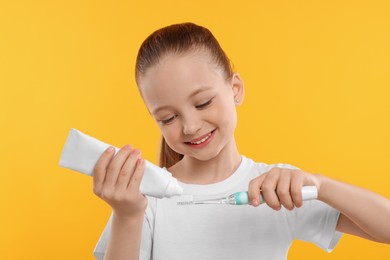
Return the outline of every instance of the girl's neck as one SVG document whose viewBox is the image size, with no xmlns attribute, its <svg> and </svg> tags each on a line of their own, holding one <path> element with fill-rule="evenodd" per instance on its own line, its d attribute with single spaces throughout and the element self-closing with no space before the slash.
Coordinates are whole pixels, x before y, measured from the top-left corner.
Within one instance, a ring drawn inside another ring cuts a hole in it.
<svg viewBox="0 0 390 260">
<path fill-rule="evenodd" d="M 169 168 L 169 170 L 175 178 L 184 183 L 193 184 L 210 184 L 219 182 L 226 179 L 234 173 L 239 166 L 241 162 L 241 157 L 239 153 L 234 140 L 224 148 L 224 149 L 220 151 L 218 155 L 210 159 L 205 161 L 190 157 L 185 155 L 183 159 L 173 166 Z"/>
</svg>

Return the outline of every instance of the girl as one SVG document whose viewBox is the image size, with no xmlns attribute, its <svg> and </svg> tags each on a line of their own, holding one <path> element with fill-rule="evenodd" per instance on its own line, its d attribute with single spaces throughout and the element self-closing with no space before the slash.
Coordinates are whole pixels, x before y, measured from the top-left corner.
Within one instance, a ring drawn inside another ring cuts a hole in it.
<svg viewBox="0 0 390 260">
<path fill-rule="evenodd" d="M 142 195 L 138 189 L 144 170 L 144 163 L 139 150 L 126 145 L 114 156 L 113 149 L 108 149 L 101 156 L 94 169 L 94 193 L 112 206 L 112 215 L 95 249 L 96 259 L 151 259 L 180 260 L 189 259 L 285 259 L 293 239 L 309 240 L 328 252 L 333 249 L 344 232 L 383 243 L 390 243 L 390 201 L 378 194 L 319 175 L 306 172 L 285 164 L 270 165 L 255 162 L 239 153 L 234 136 L 237 121 L 236 107 L 243 103 L 244 95 L 244 86 L 239 74 L 232 70 L 229 60 L 209 30 L 191 23 L 183 23 L 169 26 L 156 31 L 145 40 L 139 51 L 136 64 L 136 81 L 141 95 L 150 113 L 157 123 L 163 136 L 161 151 L 160 166 L 165 167 L 180 181 L 185 193 L 181 196 L 168 199 L 156 199 Z M 223 197 L 241 190 L 248 190 L 252 207 L 200 205 L 184 206 L 177 205 L 178 201 L 188 200 L 191 195 L 207 198 Z M 318 190 L 318 200 L 302 203 L 301 187 L 314 184 Z M 260 203 L 260 189 L 267 206 L 258 207 Z"/>
</svg>

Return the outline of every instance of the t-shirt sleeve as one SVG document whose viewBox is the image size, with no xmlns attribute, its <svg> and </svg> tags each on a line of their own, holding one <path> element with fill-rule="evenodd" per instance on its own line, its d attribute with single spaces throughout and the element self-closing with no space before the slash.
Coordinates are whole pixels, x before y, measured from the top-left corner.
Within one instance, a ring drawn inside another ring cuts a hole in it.
<svg viewBox="0 0 390 260">
<path fill-rule="evenodd" d="M 140 251 L 140 260 L 151 260 L 152 245 L 153 221 L 154 217 L 153 210 L 154 203 L 150 200 L 148 206 L 145 212 L 143 226 L 142 231 Z M 112 219 L 112 213 L 98 241 L 96 245 L 93 253 L 94 257 L 98 260 L 103 260 L 104 256 L 106 250 L 110 235 Z"/>
<path fill-rule="evenodd" d="M 294 237 L 300 240 L 314 243 L 325 251 L 330 252 L 334 249 L 343 234 L 337 231 L 336 228 L 340 212 L 328 205 L 318 200 L 313 200 L 304 202 L 303 206 L 294 210 L 295 217 L 294 230 L 293 228 Z"/>
</svg>

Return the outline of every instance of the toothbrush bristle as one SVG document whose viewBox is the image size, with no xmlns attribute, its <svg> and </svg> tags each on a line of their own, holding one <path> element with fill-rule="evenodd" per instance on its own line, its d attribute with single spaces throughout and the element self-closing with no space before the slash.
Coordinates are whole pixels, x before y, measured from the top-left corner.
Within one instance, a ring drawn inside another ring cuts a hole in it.
<svg viewBox="0 0 390 260">
<path fill-rule="evenodd" d="M 182 202 L 177 202 L 177 205 L 188 205 L 193 204 L 193 201 L 180 201 Z"/>
</svg>

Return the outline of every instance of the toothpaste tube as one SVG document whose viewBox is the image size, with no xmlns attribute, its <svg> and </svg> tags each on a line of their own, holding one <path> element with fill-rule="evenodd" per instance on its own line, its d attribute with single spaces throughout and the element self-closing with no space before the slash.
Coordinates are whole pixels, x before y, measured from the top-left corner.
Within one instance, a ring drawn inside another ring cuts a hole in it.
<svg viewBox="0 0 390 260">
<path fill-rule="evenodd" d="M 78 130 L 73 128 L 72 127 L 63 148 L 59 164 L 60 166 L 92 176 L 93 174 L 93 170 L 102 153 L 110 146 L 115 147 L 115 155 L 119 150 L 119 148 L 112 146 L 85 134 Z M 183 188 L 178 183 L 177 179 L 173 177 L 171 173 L 157 166 L 146 160 L 145 161 L 145 171 L 140 186 L 140 192 L 146 195 L 158 198 L 170 197 L 183 194 Z"/>
</svg>

